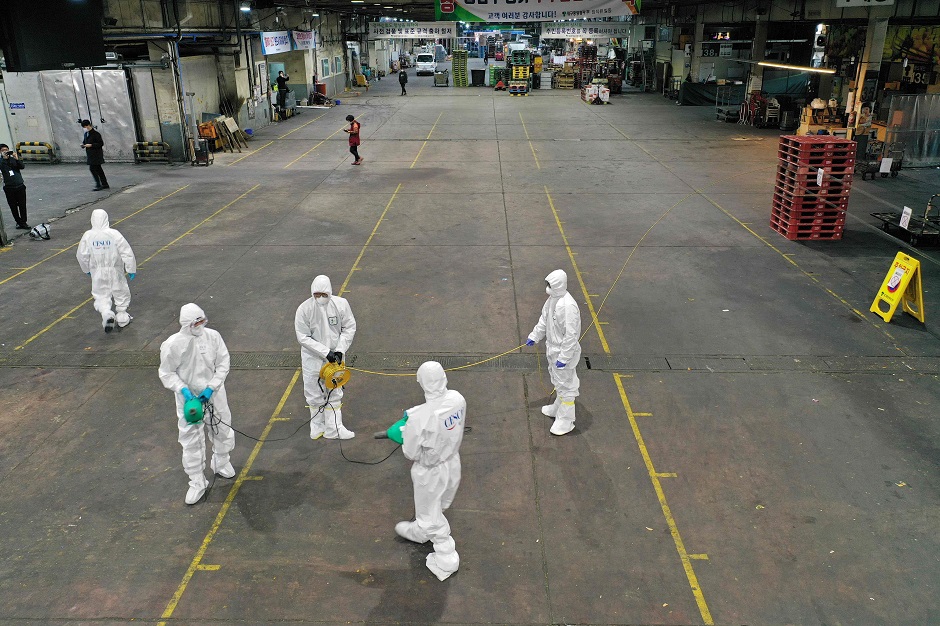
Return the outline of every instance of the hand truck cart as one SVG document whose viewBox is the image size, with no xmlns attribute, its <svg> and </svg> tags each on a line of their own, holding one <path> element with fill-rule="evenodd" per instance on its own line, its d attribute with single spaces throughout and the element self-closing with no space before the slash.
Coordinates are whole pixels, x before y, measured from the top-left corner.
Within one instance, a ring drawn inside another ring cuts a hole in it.
<svg viewBox="0 0 940 626">
<path fill-rule="evenodd" d="M 915 246 L 927 239 L 934 241 L 940 241 L 940 215 L 930 215 L 935 208 L 934 199 L 940 197 L 940 194 L 935 194 L 930 197 L 922 214 L 917 216 L 911 215 L 906 228 L 901 225 L 902 214 L 895 212 L 881 212 L 871 213 L 871 215 L 882 222 L 882 229 L 886 232 L 891 232 L 893 228 L 897 228 L 900 234 L 906 234 L 911 245 Z"/>
</svg>

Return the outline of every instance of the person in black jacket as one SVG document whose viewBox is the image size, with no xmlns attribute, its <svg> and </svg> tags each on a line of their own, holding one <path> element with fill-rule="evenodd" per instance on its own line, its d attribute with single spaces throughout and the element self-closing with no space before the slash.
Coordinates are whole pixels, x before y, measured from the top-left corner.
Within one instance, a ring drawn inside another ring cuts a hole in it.
<svg viewBox="0 0 940 626">
<path fill-rule="evenodd" d="M 399 80 L 401 87 L 402 91 L 401 95 L 403 96 L 406 95 L 406 85 L 408 81 L 408 77 L 406 69 L 401 69 L 399 73 Z"/>
<path fill-rule="evenodd" d="M 92 123 L 88 120 L 82 120 L 81 124 L 85 131 L 82 147 L 86 150 L 86 161 L 95 180 L 96 186 L 93 190 L 97 191 L 110 188 L 104 172 L 101 166 L 104 162 L 103 145 L 102 135 L 93 128 Z"/>
<path fill-rule="evenodd" d="M 280 111 L 284 111 L 286 107 L 286 102 L 288 91 L 288 86 L 289 76 L 283 71 L 279 71 L 276 81 L 277 87 L 277 104 Z"/>
<path fill-rule="evenodd" d="M 22 176 L 20 172 L 25 166 L 16 153 L 10 150 L 8 145 L 0 143 L 0 173 L 2 171 L 3 189 L 18 229 L 28 230 L 31 228 L 27 223 L 26 194 L 26 187 Z"/>
</svg>

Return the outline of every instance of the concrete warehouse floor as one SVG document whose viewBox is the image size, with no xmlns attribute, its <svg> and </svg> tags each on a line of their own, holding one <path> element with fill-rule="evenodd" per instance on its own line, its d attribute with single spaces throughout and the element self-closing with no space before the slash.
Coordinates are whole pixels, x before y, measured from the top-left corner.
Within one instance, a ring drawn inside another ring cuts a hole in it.
<svg viewBox="0 0 940 626">
<path fill-rule="evenodd" d="M 305 109 L 297 118 L 257 132 L 250 153 L 218 155 L 212 167 L 126 166 L 129 188 L 97 201 L 133 246 L 142 267 L 132 285 L 134 323 L 105 336 L 73 254 L 92 207 L 58 220 L 49 243 L 21 239 L 0 254 L 0 385 L 4 397 L 0 426 L 0 624 L 153 624 L 923 624 L 940 622 L 939 290 L 940 256 L 935 248 L 916 251 L 925 275 L 927 326 L 900 312 L 889 325 L 867 311 L 896 251 L 910 249 L 877 231 L 867 213 L 888 206 L 922 207 L 939 182 L 936 171 L 903 172 L 900 178 L 854 183 L 846 238 L 833 242 L 788 242 L 768 228 L 778 133 L 716 122 L 708 108 L 680 108 L 656 94 L 626 94 L 607 107 L 585 106 L 574 91 L 541 91 L 519 98 L 485 89 L 442 89 L 413 74 L 404 98 L 393 75 L 332 110 Z M 385 463 L 369 466 L 343 460 L 378 461 L 395 446 L 370 438 L 423 398 L 412 372 L 427 358 L 455 367 L 510 351 L 505 357 L 448 374 L 469 405 L 463 481 L 449 517 L 462 562 L 459 572 L 441 584 L 423 565 L 430 547 L 398 540 L 393 524 L 413 515 L 408 464 L 397 450 Z M 188 507 L 171 397 L 157 379 L 158 345 L 177 328 L 179 307 L 199 302 L 233 354 L 227 386 L 236 428 L 263 441 L 238 436 L 233 458 L 238 478 L 216 481 L 205 503 Z M 326 273 L 350 301 L 360 326 L 348 362 L 397 377 L 353 372 L 343 414 L 358 437 L 348 442 L 309 440 L 292 319 L 317 273 Z M 519 349 L 545 301 L 543 277 L 556 267 L 567 270 L 585 329 L 577 430 L 555 438 L 539 409 L 552 392 L 541 351 Z M 351 112 L 362 119 L 364 166 L 351 168 L 342 119 Z M 75 169 L 33 166 L 25 172 L 31 192 L 42 198 L 56 172 L 75 177 Z"/>
</svg>

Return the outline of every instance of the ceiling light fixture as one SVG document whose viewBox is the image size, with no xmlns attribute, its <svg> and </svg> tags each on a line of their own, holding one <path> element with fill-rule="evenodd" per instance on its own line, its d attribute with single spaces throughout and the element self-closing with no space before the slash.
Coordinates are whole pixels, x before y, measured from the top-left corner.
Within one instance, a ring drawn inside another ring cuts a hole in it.
<svg viewBox="0 0 940 626">
<path fill-rule="evenodd" d="M 243 1 L 240 5 L 240 11 L 243 12 L 249 12 L 252 10 L 251 7 L 251 2 L 247 1 Z"/>
<path fill-rule="evenodd" d="M 828 68 L 817 68 L 806 66 L 802 66 L 786 64 L 768 61 L 761 61 L 756 64 L 759 66 L 769 67 L 799 71 L 808 72 L 828 74 L 834 74 L 837 70 Z"/>
</svg>

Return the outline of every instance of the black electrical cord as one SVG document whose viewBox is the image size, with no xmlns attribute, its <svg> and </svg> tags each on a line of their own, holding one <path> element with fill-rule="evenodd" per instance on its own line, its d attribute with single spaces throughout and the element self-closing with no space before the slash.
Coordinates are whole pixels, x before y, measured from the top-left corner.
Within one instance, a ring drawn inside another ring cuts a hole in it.
<svg viewBox="0 0 940 626">
<path fill-rule="evenodd" d="M 214 407 L 211 403 L 204 403 L 204 419 L 214 435 L 218 433 L 218 424 L 224 424 L 240 435 L 254 441 L 262 440 L 237 429 L 220 418 L 216 418 Z M 323 404 L 318 407 L 316 412 L 307 420 L 300 425 L 295 431 L 286 437 L 263 440 L 266 442 L 285 441 L 292 438 L 319 415 L 324 412 L 326 407 L 330 406 L 334 416 L 334 427 L 338 428 L 335 410 L 330 399 L 334 389 L 330 389 L 327 393 L 327 397 Z M 369 465 L 377 465 L 389 459 L 399 447 L 398 445 L 386 456 L 378 461 L 365 461 L 348 458 L 342 448 L 342 440 L 339 440 L 341 456 L 348 462 Z"/>
<path fill-rule="evenodd" d="M 76 110 L 78 117 L 76 121 L 80 124 L 83 118 L 82 118 L 80 110 L 80 106 L 78 98 L 78 93 L 73 79 L 72 72 L 74 70 L 69 70 L 70 76 L 70 84 L 72 88 L 73 94 L 75 98 Z"/>
<path fill-rule="evenodd" d="M 95 93 L 99 116 L 100 123 L 107 123 L 103 116 L 103 113 L 98 93 L 94 68 L 92 68 L 91 71 L 92 73 L 93 85 Z"/>
</svg>

